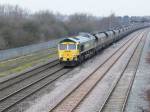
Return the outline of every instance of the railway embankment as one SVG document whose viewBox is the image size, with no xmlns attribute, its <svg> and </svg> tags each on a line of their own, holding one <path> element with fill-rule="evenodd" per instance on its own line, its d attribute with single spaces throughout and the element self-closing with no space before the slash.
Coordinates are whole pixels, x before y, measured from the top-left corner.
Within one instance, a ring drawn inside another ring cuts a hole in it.
<svg viewBox="0 0 150 112">
<path fill-rule="evenodd" d="M 49 62 L 54 58 L 56 59 L 57 57 L 57 52 L 56 48 L 50 48 L 48 49 L 47 49 L 31 53 L 30 53 L 26 55 L 20 56 L 15 58 L 7 59 L 9 60 L 0 61 L 0 82 L 4 80 L 12 77 L 23 73 L 27 71 L 29 71 L 40 66 Z"/>
</svg>

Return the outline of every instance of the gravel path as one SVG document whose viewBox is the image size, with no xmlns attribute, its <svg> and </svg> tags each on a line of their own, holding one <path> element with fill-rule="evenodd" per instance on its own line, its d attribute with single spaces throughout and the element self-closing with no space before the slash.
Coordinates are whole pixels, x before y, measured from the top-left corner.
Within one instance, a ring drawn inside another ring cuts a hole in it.
<svg viewBox="0 0 150 112">
<path fill-rule="evenodd" d="M 134 84 L 132 88 L 132 90 L 130 94 L 130 96 L 128 100 L 128 103 L 126 108 L 126 112 L 150 112 L 149 92 L 150 88 L 150 65 L 149 61 L 148 61 L 150 57 L 149 58 L 150 46 L 150 34 L 149 32 L 148 37 L 142 54 L 141 59 L 137 73 L 135 79 Z"/>
</svg>

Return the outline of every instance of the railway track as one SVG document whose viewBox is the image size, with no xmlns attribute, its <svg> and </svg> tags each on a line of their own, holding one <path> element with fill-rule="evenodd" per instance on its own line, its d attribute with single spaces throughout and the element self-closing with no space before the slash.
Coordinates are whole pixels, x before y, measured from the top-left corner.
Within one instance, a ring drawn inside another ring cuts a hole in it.
<svg viewBox="0 0 150 112">
<path fill-rule="evenodd" d="M 142 37 L 141 42 L 139 42 L 134 51 L 132 56 L 130 58 L 127 64 L 121 74 L 120 77 L 119 76 L 116 82 L 115 82 L 110 90 L 107 94 L 107 96 L 104 103 L 101 107 L 99 111 L 100 112 L 124 112 L 126 105 L 127 99 L 128 101 L 129 94 L 133 84 L 134 80 L 138 67 L 140 59 L 145 42 L 146 38 L 146 35 Z"/>
<path fill-rule="evenodd" d="M 141 39 L 141 37 L 135 38 L 138 36 L 134 36 L 136 37 L 132 38 L 124 44 L 115 52 L 106 60 L 105 59 L 104 63 L 99 66 L 84 80 L 78 84 L 79 85 L 75 88 L 66 96 L 56 105 L 52 107 L 50 107 L 50 111 L 55 112 L 70 112 L 75 111 L 75 110 L 78 106 L 84 99 L 94 88 L 98 83 L 105 75 L 111 68 L 120 58 L 133 43 L 137 45 L 137 43 L 139 43 Z"/>
<path fill-rule="evenodd" d="M 0 110 L 1 112 L 5 112 L 12 108 L 14 106 L 18 104 L 24 100 L 25 99 L 39 91 L 43 88 L 57 80 L 57 79 L 61 77 L 65 74 L 71 71 L 73 69 L 66 68 L 66 69 L 62 67 L 62 66 L 57 63 L 59 63 L 58 60 L 54 60 L 54 61 L 48 64 L 42 66 L 33 70 L 29 71 L 25 73 L 12 78 L 7 80 L 3 82 L 0 82 L 0 93 L 1 91 L 0 98 Z M 130 41 L 133 40 L 132 38 L 128 40 L 121 46 L 123 46 Z M 119 49 L 121 49 L 120 47 Z M 111 55 L 110 57 L 112 57 Z"/>
<path fill-rule="evenodd" d="M 1 91 L 6 88 L 11 86 L 22 81 L 35 75 L 38 73 L 39 73 L 45 70 L 51 68 L 49 67 L 53 67 L 59 64 L 59 61 L 57 60 L 53 60 L 53 61 L 44 65 L 38 67 L 32 70 L 28 71 L 24 73 L 13 77 L 4 81 L 0 82 L 0 91 Z"/>
<path fill-rule="evenodd" d="M 22 75 L 23 76 L 14 77 L 14 78 L 9 80 L 5 82 L 3 82 L 3 88 L 1 85 L 0 104 L 0 111 L 6 111 L 10 108 L 17 104 L 26 98 L 30 96 L 44 87 L 49 84 L 53 82 L 62 76 L 72 70 L 70 69 L 66 69 L 57 63 L 57 61 L 55 61 L 51 63 L 43 66 L 38 69 L 35 70 Z M 8 83 L 10 82 L 11 84 Z"/>
</svg>

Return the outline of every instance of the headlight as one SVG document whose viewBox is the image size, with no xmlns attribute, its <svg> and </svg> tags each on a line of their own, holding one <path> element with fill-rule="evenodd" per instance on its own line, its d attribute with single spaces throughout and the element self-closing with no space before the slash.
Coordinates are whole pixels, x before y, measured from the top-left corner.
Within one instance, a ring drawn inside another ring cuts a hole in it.
<svg viewBox="0 0 150 112">
<path fill-rule="evenodd" d="M 72 56 L 76 57 L 78 55 L 75 54 Z"/>
</svg>

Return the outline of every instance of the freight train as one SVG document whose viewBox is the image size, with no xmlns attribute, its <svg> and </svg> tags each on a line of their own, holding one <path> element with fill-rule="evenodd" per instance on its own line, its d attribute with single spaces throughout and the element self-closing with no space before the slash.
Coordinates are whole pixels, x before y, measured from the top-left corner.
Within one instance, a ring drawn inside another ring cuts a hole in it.
<svg viewBox="0 0 150 112">
<path fill-rule="evenodd" d="M 113 43 L 119 40 L 124 37 L 130 33 L 134 31 L 142 28 L 147 27 L 147 25 L 135 24 L 119 29 L 115 30 L 111 30 L 103 32 L 85 33 L 79 33 L 79 35 L 65 38 L 59 42 L 58 47 L 58 51 L 59 59 L 60 63 L 64 65 L 65 66 L 74 66 L 78 65 L 84 61 L 85 60 L 93 56 L 99 52 L 99 51 Z"/>
</svg>

